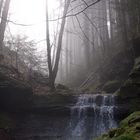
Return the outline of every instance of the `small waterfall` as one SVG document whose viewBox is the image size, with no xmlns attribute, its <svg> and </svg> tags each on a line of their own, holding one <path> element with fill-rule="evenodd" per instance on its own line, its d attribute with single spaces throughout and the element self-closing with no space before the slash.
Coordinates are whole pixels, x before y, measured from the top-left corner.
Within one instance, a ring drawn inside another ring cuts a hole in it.
<svg viewBox="0 0 140 140">
<path fill-rule="evenodd" d="M 78 137 L 79 139 L 77 140 L 89 140 L 94 137 L 96 137 L 108 131 L 109 129 L 114 128 L 117 126 L 116 122 L 114 119 L 115 100 L 115 96 L 113 95 L 102 95 L 98 94 L 96 95 L 86 94 L 84 95 L 80 95 L 76 104 L 76 105 L 71 108 L 71 130 L 72 136 Z"/>
<path fill-rule="evenodd" d="M 98 94 L 94 95 L 88 94 L 82 94 L 84 95 L 76 96 L 77 102 L 72 108 L 71 106 L 71 116 L 60 116 L 54 115 L 51 116 L 39 114 L 22 115 L 16 116 L 15 120 L 17 121 L 16 136 L 16 140 L 92 140 L 96 137 L 117 126 L 117 124 L 114 118 L 114 111 L 116 107 L 115 104 L 115 96 L 113 95 L 102 95 Z"/>
</svg>

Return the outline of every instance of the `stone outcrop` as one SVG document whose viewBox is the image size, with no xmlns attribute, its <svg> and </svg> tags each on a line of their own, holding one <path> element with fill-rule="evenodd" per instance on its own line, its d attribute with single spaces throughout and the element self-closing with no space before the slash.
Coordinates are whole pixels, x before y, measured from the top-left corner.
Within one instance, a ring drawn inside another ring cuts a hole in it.
<svg viewBox="0 0 140 140">
<path fill-rule="evenodd" d="M 130 115 L 122 121 L 120 123 L 118 128 L 110 130 L 107 134 L 105 134 L 95 140 L 140 140 L 140 111 L 136 112 L 134 112 L 134 113 Z"/>
<path fill-rule="evenodd" d="M 140 110 L 140 57 L 139 57 L 135 60 L 135 64 L 133 69 L 129 75 L 129 77 L 117 92 L 118 98 L 118 106 L 120 106 L 120 108 L 125 108 L 123 109 L 129 112 L 127 113 L 129 113 Z"/>
<path fill-rule="evenodd" d="M 61 115 L 65 116 L 70 115 L 70 107 L 74 105 L 76 103 L 77 99 L 75 95 L 65 94 L 61 94 L 55 93 L 57 94 L 48 95 L 44 95 L 38 96 L 40 95 L 34 95 L 32 99 L 32 104 L 28 110 L 29 112 L 42 114 L 53 115 L 61 116 Z"/>
</svg>

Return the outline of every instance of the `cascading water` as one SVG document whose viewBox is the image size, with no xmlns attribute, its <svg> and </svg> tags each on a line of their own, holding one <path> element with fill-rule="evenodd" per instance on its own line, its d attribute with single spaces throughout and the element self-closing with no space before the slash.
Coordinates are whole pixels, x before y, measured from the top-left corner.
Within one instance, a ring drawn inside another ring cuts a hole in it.
<svg viewBox="0 0 140 140">
<path fill-rule="evenodd" d="M 44 115 L 40 114 L 30 114 L 18 116 L 14 119 L 17 121 L 16 136 L 16 140 L 93 140 L 93 138 L 98 136 L 101 134 L 105 133 L 108 129 L 116 127 L 116 123 L 114 119 L 115 100 L 115 96 L 111 95 L 100 95 L 98 94 L 94 95 L 88 94 L 84 94 L 82 95 L 76 96 L 77 102 L 74 106 L 71 107 L 71 116 L 68 115 L 60 116 L 58 114 L 50 116 L 48 114 Z M 74 101 L 74 96 L 73 99 Z"/>
<path fill-rule="evenodd" d="M 115 100 L 115 96 L 113 95 L 99 95 L 101 94 L 94 95 L 87 94 L 83 95 L 80 95 L 76 104 L 76 105 L 71 108 L 71 132 L 73 136 L 77 137 L 77 139 L 82 140 L 88 140 L 94 137 L 96 137 L 104 133 L 108 130 L 117 126 L 116 122 L 114 119 Z"/>
</svg>

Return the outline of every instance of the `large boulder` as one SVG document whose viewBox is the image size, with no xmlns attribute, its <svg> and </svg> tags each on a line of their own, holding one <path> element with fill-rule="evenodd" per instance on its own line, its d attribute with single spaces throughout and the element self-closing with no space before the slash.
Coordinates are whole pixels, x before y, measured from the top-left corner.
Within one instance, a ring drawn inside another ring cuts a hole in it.
<svg viewBox="0 0 140 140">
<path fill-rule="evenodd" d="M 107 134 L 105 134 L 100 137 L 94 140 L 140 140 L 140 111 L 137 112 L 134 112 L 134 113 L 130 115 L 122 121 L 121 122 L 119 125 L 119 127 L 115 129 L 110 130 Z"/>
</svg>

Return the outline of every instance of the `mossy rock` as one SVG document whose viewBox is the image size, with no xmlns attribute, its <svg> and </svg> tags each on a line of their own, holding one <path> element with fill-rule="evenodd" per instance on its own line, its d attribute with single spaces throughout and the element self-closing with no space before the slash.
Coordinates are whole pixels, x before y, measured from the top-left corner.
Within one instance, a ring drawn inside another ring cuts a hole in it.
<svg viewBox="0 0 140 140">
<path fill-rule="evenodd" d="M 122 135 L 115 139 L 118 140 L 136 140 L 136 138 L 134 136 L 127 134 L 123 135 Z"/>
<path fill-rule="evenodd" d="M 117 92 L 118 98 L 118 104 L 121 104 L 122 107 L 122 103 L 124 107 L 125 106 L 129 112 L 132 112 L 140 110 L 140 57 L 139 57 L 135 59 L 135 64 L 133 68 L 133 69 L 129 75 L 128 79 L 127 79 L 121 87 L 119 91 Z"/>
<path fill-rule="evenodd" d="M 120 122 L 120 127 L 125 127 L 133 123 L 135 123 L 140 122 L 140 115 L 140 111 L 136 111 L 138 112 L 135 112 L 128 116 L 127 118 Z M 138 119 L 139 117 L 139 120 L 136 119 Z M 137 120 L 137 121 L 136 122 L 136 120 Z"/>
<path fill-rule="evenodd" d="M 117 131 L 116 132 L 114 136 L 116 137 L 119 136 L 125 132 L 125 129 L 123 128 L 119 128 L 115 130 Z"/>
<path fill-rule="evenodd" d="M 121 90 L 125 89 L 126 90 L 124 91 L 123 90 L 121 94 L 123 94 L 123 92 L 127 91 L 125 92 L 128 92 L 129 95 L 130 91 L 130 88 L 133 88 L 132 91 L 134 94 L 135 90 L 139 90 L 140 88 L 140 58 L 139 56 L 136 60 L 135 58 L 135 64 L 133 68 L 133 69 L 129 75 L 128 81 L 127 79 L 122 87 L 121 87 L 120 91 L 121 93 Z M 133 91 L 134 89 L 134 93 Z"/>
<path fill-rule="evenodd" d="M 110 130 L 108 134 L 109 136 L 109 138 L 111 138 L 115 136 L 116 130 L 117 129 L 113 129 L 111 130 Z"/>
<path fill-rule="evenodd" d="M 121 83 L 121 82 L 117 80 L 113 80 L 115 81 L 110 81 L 106 83 L 103 87 L 103 91 L 108 92 L 106 93 L 111 93 L 115 92 L 119 87 L 120 89 Z"/>
<path fill-rule="evenodd" d="M 96 139 L 93 140 L 140 140 L 140 111 L 136 111 L 138 112 L 135 112 L 127 117 L 127 118 L 121 121 L 118 128 L 110 130 L 107 134 L 103 135 L 100 137 Z"/>
</svg>

